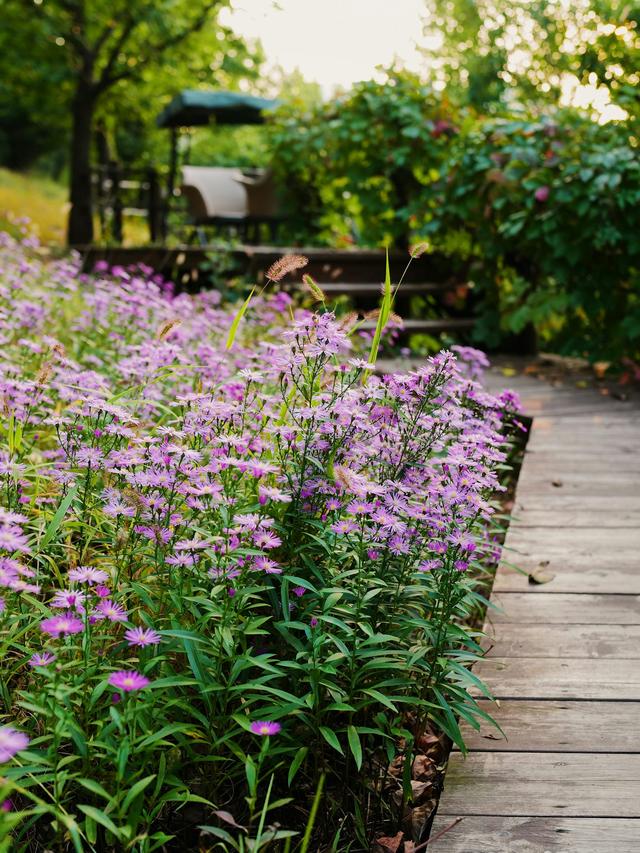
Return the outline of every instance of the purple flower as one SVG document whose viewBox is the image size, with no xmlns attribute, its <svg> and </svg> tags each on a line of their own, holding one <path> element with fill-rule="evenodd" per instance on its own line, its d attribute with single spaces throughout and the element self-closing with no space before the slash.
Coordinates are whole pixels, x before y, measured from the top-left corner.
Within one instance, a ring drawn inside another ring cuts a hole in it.
<svg viewBox="0 0 640 853">
<path fill-rule="evenodd" d="M 98 619 L 106 619 L 112 622 L 126 622 L 128 618 L 127 611 L 120 605 L 109 599 L 104 599 L 98 603 L 97 607 L 93 615 Z"/>
<path fill-rule="evenodd" d="M 111 686 L 115 687 L 125 692 L 129 692 L 142 689 L 148 686 L 150 682 L 148 678 L 136 671 L 128 671 L 124 670 L 112 673 L 109 677 L 108 682 Z"/>
<path fill-rule="evenodd" d="M 550 192 L 550 188 L 545 185 L 538 187 L 535 191 L 534 196 L 537 202 L 544 202 L 548 199 Z"/>
<path fill-rule="evenodd" d="M 331 530 L 335 533 L 341 535 L 345 535 L 355 531 L 358 529 L 356 524 L 354 522 L 347 520 L 341 520 L 331 525 Z"/>
<path fill-rule="evenodd" d="M 94 584 L 100 584 L 109 579 L 108 572 L 88 566 L 81 566 L 70 570 L 68 574 L 69 580 L 81 583 Z"/>
<path fill-rule="evenodd" d="M 161 635 L 150 628 L 137 627 L 132 629 L 128 629 L 125 633 L 125 638 L 129 646 L 145 647 L 151 645 L 156 645 L 161 642 Z"/>
<path fill-rule="evenodd" d="M 49 652 L 45 651 L 40 653 L 35 653 L 30 659 L 28 663 L 32 668 L 46 666 L 51 663 L 56 659 L 55 655 Z"/>
<path fill-rule="evenodd" d="M 296 586 L 298 587 L 294 587 L 292 591 L 295 596 L 299 598 L 303 596 L 305 593 L 305 588 L 300 586 Z"/>
<path fill-rule="evenodd" d="M 268 574 L 281 574 L 282 570 L 276 562 L 264 556 L 257 556 L 253 562 L 253 569 L 259 571 L 263 571 Z"/>
<path fill-rule="evenodd" d="M 269 736 L 277 734 L 281 731 L 281 726 L 279 723 L 272 721 L 255 721 L 250 724 L 250 731 L 256 735 L 265 736 Z"/>
<path fill-rule="evenodd" d="M 50 603 L 51 608 L 59 608 L 67 610 L 72 610 L 83 611 L 83 603 L 86 595 L 82 592 L 74 590 L 58 590 Z"/>
<path fill-rule="evenodd" d="M 57 616 L 43 620 L 40 624 L 41 631 L 48 634 L 53 637 L 58 638 L 64 634 L 75 634 L 83 631 L 83 624 L 81 620 L 73 616 L 67 615 L 63 616 Z"/>
<path fill-rule="evenodd" d="M 10 760 L 14 755 L 27 747 L 29 743 L 29 738 L 23 733 L 11 727 L 0 727 L 0 763 L 4 763 Z"/>
</svg>

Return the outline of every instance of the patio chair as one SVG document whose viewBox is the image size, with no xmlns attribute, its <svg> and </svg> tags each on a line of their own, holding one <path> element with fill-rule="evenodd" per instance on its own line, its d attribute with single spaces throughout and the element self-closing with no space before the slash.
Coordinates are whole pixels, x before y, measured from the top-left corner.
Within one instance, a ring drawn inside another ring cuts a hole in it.
<svg viewBox="0 0 640 853">
<path fill-rule="evenodd" d="M 237 227 L 244 237 L 249 212 L 246 189 L 241 182 L 242 174 L 237 168 L 183 166 L 182 172 L 181 194 L 186 201 L 190 223 L 194 226 L 194 234 L 205 243 L 204 226 L 225 227 Z"/>
</svg>

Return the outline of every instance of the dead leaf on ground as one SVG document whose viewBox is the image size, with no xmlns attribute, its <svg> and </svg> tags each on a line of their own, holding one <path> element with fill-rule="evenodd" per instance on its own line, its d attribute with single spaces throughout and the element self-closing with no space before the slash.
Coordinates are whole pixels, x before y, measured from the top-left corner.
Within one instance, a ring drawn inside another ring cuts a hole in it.
<svg viewBox="0 0 640 853">
<path fill-rule="evenodd" d="M 542 570 L 535 570 L 529 573 L 528 578 L 529 584 L 536 585 L 540 585 L 548 583 L 555 578 L 555 573 Z"/>
<path fill-rule="evenodd" d="M 414 779 L 421 781 L 428 781 L 432 779 L 435 772 L 436 766 L 434 760 L 425 755 L 417 755 L 414 761 L 412 770 Z"/>
<path fill-rule="evenodd" d="M 411 797 L 411 801 L 413 805 L 419 805 L 423 803 L 426 797 L 430 795 L 434 784 L 431 781 L 423 782 L 412 780 L 411 785 L 412 792 Z"/>
<path fill-rule="evenodd" d="M 372 853 L 397 853 L 404 838 L 404 833 L 401 831 L 392 837 L 381 837 L 375 840 L 372 850 Z"/>
<path fill-rule="evenodd" d="M 559 488 L 563 486 L 563 481 L 559 479 L 557 479 L 552 481 L 552 485 L 557 488 Z"/>
</svg>

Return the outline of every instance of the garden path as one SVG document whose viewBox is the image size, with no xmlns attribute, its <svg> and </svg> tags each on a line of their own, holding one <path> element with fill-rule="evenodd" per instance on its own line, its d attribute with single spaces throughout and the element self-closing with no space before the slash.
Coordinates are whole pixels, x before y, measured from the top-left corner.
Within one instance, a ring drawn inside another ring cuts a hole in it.
<svg viewBox="0 0 640 853">
<path fill-rule="evenodd" d="M 488 654 L 476 669 L 499 702 L 499 708 L 483 701 L 504 731 L 504 736 L 487 725 L 477 733 L 467 726 L 468 758 L 454 750 L 449 760 L 444 790 L 427 850 L 437 853 L 629 853 L 640 850 L 640 406 L 567 385 L 556 387 L 527 375 L 506 379 L 497 372 L 488 377 L 493 390 L 509 385 L 522 395 L 523 409 L 534 421 L 517 488 L 514 513 L 491 598 L 496 608 L 487 613 Z M 545 583 L 530 583 L 530 573 Z"/>
</svg>

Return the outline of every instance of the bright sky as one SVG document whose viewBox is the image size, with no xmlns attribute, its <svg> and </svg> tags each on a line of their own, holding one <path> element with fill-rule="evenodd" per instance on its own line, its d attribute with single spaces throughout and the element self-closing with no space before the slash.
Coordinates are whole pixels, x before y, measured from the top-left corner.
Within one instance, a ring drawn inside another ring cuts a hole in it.
<svg viewBox="0 0 640 853">
<path fill-rule="evenodd" d="M 396 56 L 408 67 L 418 67 L 420 62 L 415 43 L 424 41 L 421 21 L 425 7 L 424 0 L 279 0 L 276 4 L 271 0 L 233 0 L 234 11 L 226 15 L 224 19 L 237 33 L 261 40 L 269 65 L 281 65 L 287 72 L 298 68 L 306 79 L 319 82 L 327 95 L 337 86 L 346 87 L 356 81 L 372 78 L 377 65 L 390 65 Z"/>
</svg>

